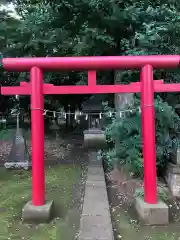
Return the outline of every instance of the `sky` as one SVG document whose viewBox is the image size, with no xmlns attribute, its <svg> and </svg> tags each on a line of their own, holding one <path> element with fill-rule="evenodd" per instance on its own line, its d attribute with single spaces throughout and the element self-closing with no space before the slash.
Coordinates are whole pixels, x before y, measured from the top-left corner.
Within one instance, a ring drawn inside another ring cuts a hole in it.
<svg viewBox="0 0 180 240">
<path fill-rule="evenodd" d="M 16 12 L 15 9 L 14 5 L 11 3 L 12 4 L 2 5 L 0 6 L 0 10 L 10 10 L 10 13 L 9 14 L 14 17 L 16 18 L 20 18 L 19 17 Z"/>
</svg>

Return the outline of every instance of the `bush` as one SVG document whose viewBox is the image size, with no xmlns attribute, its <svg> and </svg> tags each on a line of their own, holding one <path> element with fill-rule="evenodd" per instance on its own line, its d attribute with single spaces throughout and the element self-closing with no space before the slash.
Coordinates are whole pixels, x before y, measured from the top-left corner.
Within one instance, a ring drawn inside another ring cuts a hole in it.
<svg viewBox="0 0 180 240">
<path fill-rule="evenodd" d="M 116 118 L 115 114 L 110 117 L 110 113 L 114 110 L 108 106 L 108 103 L 104 103 L 105 114 L 104 121 L 105 130 L 107 142 L 109 146 L 109 149 L 106 153 L 106 159 L 108 162 L 109 167 L 111 167 L 115 164 L 126 164 L 135 175 L 141 176 L 143 175 L 142 148 L 141 120 L 141 116 L 138 111 L 130 112 L 124 116 L 120 118 Z M 167 163 L 174 148 L 180 146 L 179 134 L 180 128 L 180 120 L 179 116 L 175 113 L 174 109 L 165 102 L 158 96 L 155 100 L 155 110 L 156 114 L 155 118 L 156 130 L 156 146 L 157 166 L 158 174 L 165 168 Z M 138 109 L 140 102 L 139 98 L 136 96 L 135 100 L 135 104 L 134 108 Z"/>
</svg>

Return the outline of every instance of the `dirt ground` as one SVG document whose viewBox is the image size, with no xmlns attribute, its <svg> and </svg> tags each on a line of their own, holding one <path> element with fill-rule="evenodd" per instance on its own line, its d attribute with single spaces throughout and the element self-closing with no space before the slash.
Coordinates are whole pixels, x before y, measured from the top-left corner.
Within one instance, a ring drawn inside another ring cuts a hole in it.
<svg viewBox="0 0 180 240">
<path fill-rule="evenodd" d="M 44 142 L 45 148 L 45 161 L 47 165 L 52 165 L 58 162 L 58 163 L 65 164 L 77 164 L 82 165 L 84 162 L 84 158 L 80 155 L 84 154 L 83 151 L 78 151 L 80 152 L 75 154 L 73 153 L 72 155 L 72 149 L 75 149 L 75 146 L 79 148 L 82 150 L 83 146 L 82 143 L 83 139 L 82 136 L 75 133 L 68 134 L 64 132 L 59 132 L 58 136 L 57 137 L 55 133 L 51 132 L 51 134 L 47 134 L 46 133 Z M 11 150 L 13 142 L 13 138 L 15 137 L 15 129 L 8 129 L 3 132 L 1 132 L 0 137 L 0 165 L 3 166 L 5 161 L 6 161 Z M 30 155 L 31 157 L 31 149 L 30 132 L 28 131 L 24 131 L 27 145 Z"/>
<path fill-rule="evenodd" d="M 120 170 L 116 168 L 112 171 L 106 174 L 107 187 L 110 205 L 113 225 L 114 235 L 115 233 L 115 239 L 133 240 L 131 239 L 145 240 L 149 239 L 154 240 L 175 240 L 180 239 L 180 230 L 179 226 L 180 222 L 180 202 L 172 197 L 165 183 L 161 181 L 158 184 L 158 189 L 162 189 L 168 194 L 166 195 L 167 199 L 166 202 L 169 206 L 170 223 L 168 226 L 158 227 L 143 226 L 139 221 L 133 205 L 134 201 L 135 193 L 136 188 L 142 188 L 143 184 L 142 180 L 136 179 L 132 179 L 125 169 Z"/>
</svg>

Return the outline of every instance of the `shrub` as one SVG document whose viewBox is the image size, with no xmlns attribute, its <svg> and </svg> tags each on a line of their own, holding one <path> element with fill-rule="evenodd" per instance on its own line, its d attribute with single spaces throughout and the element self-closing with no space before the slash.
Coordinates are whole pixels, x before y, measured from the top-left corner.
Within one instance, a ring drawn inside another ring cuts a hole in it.
<svg viewBox="0 0 180 240">
<path fill-rule="evenodd" d="M 135 175 L 141 176 L 143 175 L 142 148 L 141 120 L 141 116 L 138 111 L 130 112 L 124 116 L 120 118 L 116 118 L 115 114 L 110 117 L 110 112 L 114 112 L 112 111 L 115 110 L 108 106 L 107 101 L 104 105 L 105 112 L 104 123 L 107 142 L 109 146 L 109 150 L 105 153 L 106 155 L 106 160 L 110 168 L 115 164 L 126 164 Z M 180 146 L 179 134 L 180 128 L 180 119 L 174 109 L 165 102 L 158 96 L 155 100 L 154 104 L 155 106 L 156 143 L 157 169 L 159 174 L 165 167 L 168 161 L 172 152 L 174 147 Z M 139 108 L 140 101 L 137 95 L 135 98 L 135 106 L 132 108 Z"/>
</svg>

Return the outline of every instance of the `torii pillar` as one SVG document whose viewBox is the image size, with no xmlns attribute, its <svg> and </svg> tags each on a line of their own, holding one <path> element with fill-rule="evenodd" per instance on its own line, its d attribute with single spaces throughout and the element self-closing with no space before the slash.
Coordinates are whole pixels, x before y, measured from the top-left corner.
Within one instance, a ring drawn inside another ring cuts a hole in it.
<svg viewBox="0 0 180 240">
<path fill-rule="evenodd" d="M 32 201 L 29 201 L 24 207 L 22 211 L 22 219 L 29 222 L 33 221 L 34 222 L 44 222 L 48 221 L 51 217 L 52 209 L 53 205 L 53 201 L 46 201 L 45 196 L 45 175 L 44 152 L 44 115 L 43 117 L 44 109 L 44 101 L 43 90 L 47 89 L 51 84 L 43 84 L 43 73 L 40 68 L 34 67 L 30 69 L 30 83 L 25 82 L 21 82 L 20 86 L 14 87 L 15 86 L 5 87 L 1 87 L 1 93 L 5 95 L 31 95 L 31 134 L 32 154 Z"/>
</svg>

